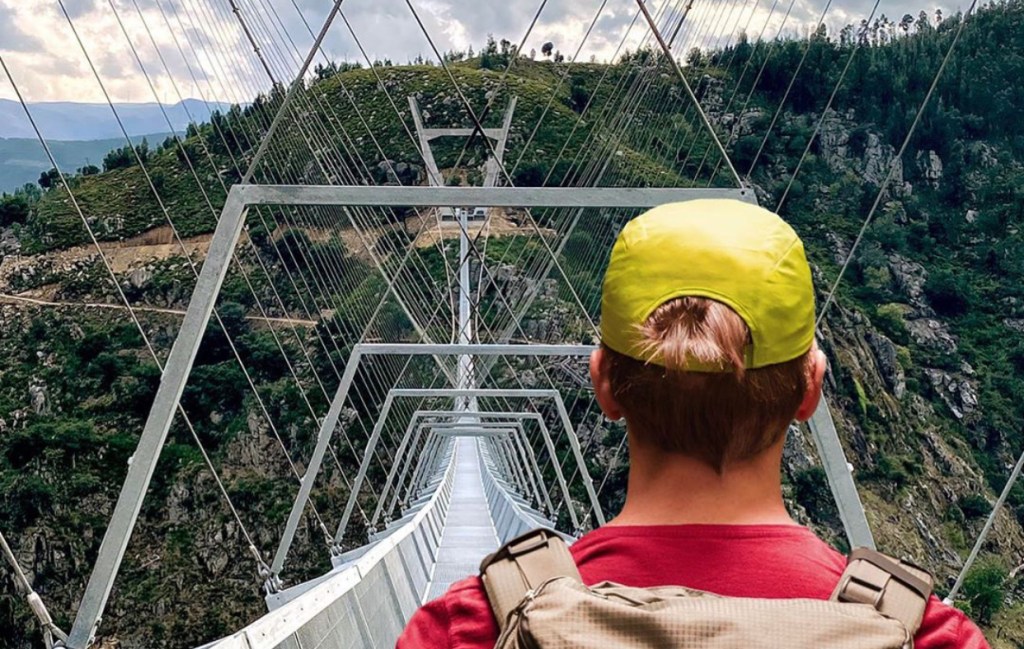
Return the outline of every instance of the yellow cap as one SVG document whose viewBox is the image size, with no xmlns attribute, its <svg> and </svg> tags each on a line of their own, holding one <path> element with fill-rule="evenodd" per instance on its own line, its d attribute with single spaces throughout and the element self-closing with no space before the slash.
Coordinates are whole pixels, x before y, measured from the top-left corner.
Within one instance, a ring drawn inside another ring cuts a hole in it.
<svg viewBox="0 0 1024 649">
<path fill-rule="evenodd" d="M 786 222 L 768 210 L 736 200 L 704 199 L 658 206 L 633 220 L 622 230 L 613 249 L 603 287 L 601 329 L 603 342 L 612 349 L 642 361 L 662 364 L 644 348 L 639 329 L 659 306 L 675 298 L 691 296 L 709 298 L 731 307 L 749 326 L 752 342 L 746 350 L 746 368 L 757 368 L 793 360 L 811 349 L 815 331 L 815 306 L 811 274 L 801 240 Z M 718 368 L 691 366 L 694 371 L 710 371 Z"/>
</svg>

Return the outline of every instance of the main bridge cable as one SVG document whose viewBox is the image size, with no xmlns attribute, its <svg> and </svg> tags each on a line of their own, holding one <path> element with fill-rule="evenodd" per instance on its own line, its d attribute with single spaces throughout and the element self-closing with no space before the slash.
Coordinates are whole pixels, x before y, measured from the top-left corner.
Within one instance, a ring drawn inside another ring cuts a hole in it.
<svg viewBox="0 0 1024 649">
<path fill-rule="evenodd" d="M 957 577 L 954 585 L 944 599 L 944 603 L 951 605 L 955 602 L 957 596 L 986 541 L 998 515 L 1012 491 L 1024 468 L 1024 453 L 1022 453 L 1013 469 L 990 514 L 977 540 Z"/>
<path fill-rule="evenodd" d="M 296 75 L 295 79 L 270 125 L 253 158 L 248 169 L 242 179 L 242 183 L 246 184 L 250 182 L 258 165 L 266 154 L 271 140 L 284 118 L 299 89 L 304 87 L 304 78 L 323 41 L 341 8 L 344 0 L 335 0 L 314 43 Z M 241 17 L 240 11 L 236 11 L 241 23 L 245 24 Z M 255 40 L 249 35 L 250 41 L 258 48 Z M 267 72 L 269 77 L 274 78 L 268 67 Z"/>
<path fill-rule="evenodd" d="M 290 271 L 288 271 L 288 264 L 284 258 L 278 246 L 274 246 L 274 250 L 283 267 L 291 285 L 303 309 L 307 313 L 307 317 L 311 319 L 314 317 L 306 304 L 301 292 L 295 282 Z M 226 149 L 240 175 L 244 171 L 238 167 L 238 163 L 231 148 L 218 124 L 214 121 L 212 125 L 214 129 L 224 144 Z M 340 379 L 340 373 L 339 373 L 329 350 L 326 345 L 324 336 L 318 335 L 315 337 L 320 343 L 327 358 L 336 376 Z M 187 60 L 176 37 L 174 37 L 175 43 L 187 66 L 194 81 L 198 87 L 199 83 L 192 71 L 191 66 Z M 260 216 L 261 222 L 268 232 L 273 232 L 281 226 L 274 220 L 274 228 L 269 228 L 266 222 L 263 218 L 262 208 L 258 208 L 254 211 Z M 294 265 L 298 266 L 297 258 L 291 248 L 291 242 L 285 238 L 285 248 Z M 336 352 L 342 356 L 342 351 L 337 345 L 334 335 L 325 336 L 328 338 L 329 338 Z M 333 448 L 330 451 L 336 465 L 342 472 L 343 480 L 345 476 Z M 158 4 L 165 21 L 170 29 L 170 25 L 167 20 L 167 16 L 158 0 Z M 346 431 L 344 438 L 352 451 L 355 452 L 347 433 Z M 271 287 L 274 288 L 275 295 L 278 297 L 278 301 L 282 304 L 284 310 L 283 302 L 278 294 L 273 282 L 270 282 Z M 307 289 L 311 291 L 309 286 L 304 277 L 300 274 L 300 279 Z M 302 349 L 304 354 L 306 354 L 305 348 L 301 341 L 302 340 L 298 340 L 300 348 Z M 243 126 L 242 133 L 244 134 L 246 129 L 244 127 L 246 122 L 242 121 L 240 126 Z M 257 253 L 257 257 L 261 262 L 261 266 L 266 270 L 262 263 L 262 259 Z M 178 17 L 179 23 L 179 27 L 186 33 L 180 22 L 180 17 Z M 318 284 L 318 289 L 319 287 L 322 295 L 324 295 L 323 288 Z M 255 138 L 250 138 L 249 143 L 250 147 Z M 171 28 L 171 33 L 173 38 L 175 29 Z M 327 327 L 328 333 L 331 333 L 329 323 Z M 199 139 L 203 144 L 205 149 L 205 140 Z M 325 297 L 328 304 L 331 300 Z M 258 113 L 254 113 L 254 117 L 258 117 Z M 316 300 L 315 295 L 313 297 L 314 303 Z M 300 254 L 307 254 L 300 251 Z M 314 377 L 317 376 L 314 370 Z M 313 305 L 318 308 L 318 305 Z M 360 424 L 363 424 L 360 419 Z M 252 245 L 250 239 L 250 246 Z M 311 359 L 310 363 L 312 367 Z"/>
<path fill-rule="evenodd" d="M 0 53 L 0 64 L 16 95 L 21 106 L 49 160 L 58 174 L 61 184 L 68 193 L 69 198 L 102 262 L 112 283 L 157 367 L 163 372 L 163 365 L 131 304 L 128 300 L 106 255 L 70 186 L 47 141 L 43 135 L 4 59 Z M 207 467 L 210 471 L 226 504 L 248 543 L 248 547 L 259 567 L 260 573 L 269 575 L 269 568 L 263 560 L 240 516 L 225 488 L 188 415 L 179 403 L 177 409 L 196 443 Z M 98 610 L 96 618 L 86 622 L 90 628 L 82 628 L 78 637 L 79 644 L 83 647 L 91 641 L 94 628 L 99 619 Z M 112 583 L 107 583 L 101 597 L 100 609 L 104 608 Z M 72 629 L 72 639 L 76 639 L 75 629 Z M 136 516 L 141 503 L 140 499 L 135 512 Z"/>
<path fill-rule="evenodd" d="M 54 637 L 63 642 L 67 642 L 67 635 L 55 624 L 44 603 L 40 597 L 34 590 L 31 584 L 10 547 L 2 532 L 0 532 L 0 547 L 4 556 L 14 572 L 16 585 L 23 593 L 30 608 L 41 626 L 45 645 L 49 649 L 54 649 Z"/>
<path fill-rule="evenodd" d="M 301 476 L 250 374 L 239 357 L 241 369 L 255 396 L 260 410 L 284 455 L 293 474 L 301 482 Z M 129 36 L 116 6 L 111 1 L 111 9 L 153 94 L 159 105 L 169 128 L 173 131 L 173 126 L 158 96 L 149 74 Z M 180 136 L 174 131 L 173 137 L 208 207 L 216 218 L 220 212 L 213 205 L 202 183 Z M 136 0 L 131 0 L 161 62 L 175 91 L 180 99 L 184 98 L 159 48 Z M 314 420 L 317 419 L 303 387 L 274 327 L 270 327 L 273 338 L 303 398 L 313 415 Z M 239 263 L 239 268 L 260 312 L 266 320 L 267 314 L 243 266 Z M 330 536 L 322 517 L 314 504 L 313 513 L 319 527 L 329 541 Z M 212 169 L 217 167 L 204 139 L 200 138 L 200 144 Z M 271 279 L 269 283 L 282 309 L 288 312 Z M 269 271 L 263 264 L 262 258 L 257 252 L 256 257 L 269 281 L 270 277 Z M 222 177 L 218 173 L 218 182 L 226 194 L 228 188 Z M 306 351 L 294 328 L 290 327 L 302 351 Z M 184 104 L 189 120 L 194 122 L 188 107 Z M 306 353 L 306 360 L 312 365 L 312 361 Z M 249 246 L 255 246 L 249 238 Z"/>
<path fill-rule="evenodd" d="M 61 10 L 67 21 L 73 35 L 108 104 L 111 108 L 116 121 L 143 174 L 152 193 L 172 230 L 176 242 L 183 252 L 194 274 L 198 277 L 198 273 L 161 197 L 155 186 L 138 150 L 134 147 L 122 120 L 83 42 L 72 18 L 68 12 L 63 0 L 58 0 Z M 204 447 L 194 429 L 189 422 L 191 431 L 221 491 L 249 544 L 250 549 L 257 561 L 260 573 L 265 575 L 267 567 L 232 502 Z M 216 310 L 212 313 L 241 365 L 241 360 L 227 329 Z M 61 177 L 66 189 L 70 195 L 73 191 Z M 117 284 L 116 276 L 111 273 L 111 281 Z M 157 360 L 158 366 L 163 373 L 163 367 Z M 179 403 L 179 409 L 184 417 L 184 412 Z M 127 304 L 127 297 L 121 294 Z"/>
<path fill-rule="evenodd" d="M 258 48 L 259 47 L 258 43 L 251 43 L 254 49 Z M 323 170 L 324 168 L 322 163 L 317 160 L 317 164 Z M 306 142 L 307 146 L 311 146 L 311 144 L 307 139 Z M 277 84 L 275 80 L 271 78 L 271 82 L 275 84 Z M 357 227 L 356 226 L 356 231 L 361 232 L 361 230 Z M 317 258 L 319 256 L 314 254 L 313 258 Z M 362 425 L 362 421 L 360 419 L 358 424 Z M 321 287 L 322 295 L 324 292 L 323 287 L 322 289 Z M 243 19 L 241 15 L 237 15 L 241 19 Z M 248 33 L 251 35 L 254 33 L 250 32 Z M 327 146 L 326 149 L 330 148 L 331 147 Z M 385 447 L 384 451 L 388 450 Z M 314 280 L 315 280 L 315 275 L 313 276 Z M 373 490 L 372 486 L 371 485 L 371 490 Z M 318 285 L 319 287 L 319 283 L 315 283 Z M 346 441 L 347 439 L 347 434 L 346 436 Z M 310 109 L 311 111 L 311 107 L 310 105 Z M 326 174 L 326 170 L 324 170 L 325 172 Z M 308 102 L 307 105 L 308 107 Z M 378 266 L 380 265 L 379 263 Z M 332 452 L 333 454 L 333 449 Z"/>
</svg>

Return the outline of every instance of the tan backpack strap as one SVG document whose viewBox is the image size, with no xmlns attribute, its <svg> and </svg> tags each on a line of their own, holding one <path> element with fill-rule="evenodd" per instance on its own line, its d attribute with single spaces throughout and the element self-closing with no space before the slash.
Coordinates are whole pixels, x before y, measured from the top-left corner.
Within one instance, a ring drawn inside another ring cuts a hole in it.
<svg viewBox="0 0 1024 649">
<path fill-rule="evenodd" d="M 484 559 L 480 568 L 481 578 L 500 630 L 504 630 L 510 614 L 526 596 L 529 591 L 535 589 L 548 580 L 563 576 L 581 580 L 578 570 L 565 542 L 558 534 L 550 530 L 541 528 L 530 532 L 510 541 L 497 551 Z"/>
<path fill-rule="evenodd" d="M 929 573 L 909 562 L 897 560 L 870 549 L 858 548 L 850 554 L 848 564 L 832 596 L 832 601 L 869 604 L 885 616 L 902 622 L 910 635 L 907 646 L 913 647 L 913 637 L 919 628 L 934 585 L 933 578 Z"/>
</svg>

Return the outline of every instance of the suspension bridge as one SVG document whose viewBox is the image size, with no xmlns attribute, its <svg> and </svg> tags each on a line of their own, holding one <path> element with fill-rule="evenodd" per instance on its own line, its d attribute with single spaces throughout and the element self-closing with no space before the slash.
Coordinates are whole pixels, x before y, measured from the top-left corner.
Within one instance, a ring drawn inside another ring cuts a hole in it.
<svg viewBox="0 0 1024 649">
<path fill-rule="evenodd" d="M 602 492 L 625 447 L 621 426 L 603 421 L 586 387 L 586 362 L 596 338 L 597 306 L 578 278 L 600 276 L 608 242 L 629 217 L 662 203 L 723 197 L 755 203 L 760 199 L 749 179 L 787 100 L 774 112 L 751 166 L 743 174 L 729 158 L 740 120 L 723 127 L 720 114 L 744 115 L 753 94 L 726 88 L 714 119 L 694 86 L 704 71 L 680 58 L 691 49 L 726 51 L 739 32 L 757 34 L 765 49 L 790 26 L 794 2 L 680 0 L 588 3 L 587 27 L 548 97 L 526 104 L 509 78 L 549 7 L 542 0 L 506 65 L 489 76 L 482 98 L 474 95 L 433 38 L 430 16 L 412 0 L 395 5 L 422 35 L 460 120 L 441 124 L 431 97 L 394 95 L 397 82 L 371 58 L 345 10 L 357 1 L 335 0 L 316 31 L 302 7 L 252 0 L 108 1 L 98 10 L 115 23 L 132 64 L 158 100 L 195 90 L 205 102 L 228 99 L 250 108 L 234 125 L 214 119 L 208 142 L 175 135 L 169 140 L 215 229 L 205 259 L 188 259 L 195 286 L 170 354 L 157 352 L 143 318 L 146 308 L 132 303 L 105 257 L 91 216 L 52 153 L 51 160 L 121 302 L 161 371 L 161 380 L 70 628 L 60 629 L 4 539 L 5 554 L 50 646 L 84 649 L 94 645 L 167 436 L 176 422 L 193 436 L 254 567 L 268 611 L 249 625 L 204 646 L 219 649 L 380 647 L 392 645 L 414 610 L 477 569 L 481 558 L 509 539 L 538 526 L 559 529 L 569 541 L 606 521 Z M 250 292 L 256 319 L 267 323 L 311 428 L 311 443 L 299 453 L 276 423 L 282 416 L 237 341 L 227 337 L 256 414 L 284 457 L 294 497 L 285 519 L 263 522 L 276 532 L 277 548 L 261 547 L 251 519 L 234 504 L 215 458 L 207 452 L 181 399 L 211 321 L 228 333 L 221 316 L 223 286 L 231 276 Z M 651 55 L 634 57 L 626 74 L 609 75 L 568 123 L 571 131 L 560 150 L 542 152 L 570 169 L 564 178 L 518 188 L 515 176 L 539 131 L 561 114 L 557 105 L 601 20 L 625 16 L 623 36 L 609 48 L 614 61 L 631 48 Z M 875 545 L 829 405 L 824 402 L 808 426 L 851 547 Z M 303 240 L 258 251 L 252 233 L 258 229 L 282 241 L 289 230 L 351 231 L 378 289 L 351 302 L 340 299 L 353 288 L 344 257 Z M 314 65 L 332 63 L 324 44 L 340 33 L 355 46 L 379 105 L 361 105 L 341 77 L 329 78 L 335 98 L 311 81 Z M 420 226 L 459 232 L 457 254 L 435 238 L 442 279 L 412 244 L 419 234 L 386 238 L 378 224 L 398 222 L 409 207 L 430 215 Z M 523 323 L 544 301 L 549 282 L 575 310 L 570 343 L 532 340 Z M 652 187 L 637 168 L 619 163 L 630 152 L 662 147 L 668 138 L 677 168 L 697 171 Z M 517 214 L 525 245 L 489 255 L 486 234 L 471 235 L 472 219 L 489 219 L 497 209 Z M 378 113 L 394 113 L 400 138 L 424 167 L 426 184 L 401 184 Z M 168 201 L 157 171 L 132 147 L 151 206 L 181 245 L 179 209 Z M 935 88 L 933 83 L 820 310 L 820 325 Z M 71 38 L 131 142 L 104 83 L 80 16 L 58 2 Z M 289 559 L 296 541 L 317 547 L 330 561 L 330 569 L 310 579 L 291 579 Z M 450 186 L 433 147 L 456 140 L 459 152 L 451 170 L 482 166 L 480 187 Z M 18 74 L 0 55 L 5 76 L 35 126 Z M 934 70 L 937 83 L 973 10 L 972 4 Z M 649 119 L 653 106 L 687 125 L 670 133 Z M 313 497 L 331 481 L 344 486 L 336 503 Z M 995 512 L 951 593 L 953 598 L 994 520 Z M 786 197 L 812 147 L 813 136 L 787 182 Z M 573 249 L 574 233 L 594 233 L 590 248 Z M 830 18 L 830 1 L 810 23 L 813 32 Z M 501 267 L 520 269 L 517 282 L 499 276 Z M 833 93 L 814 128 L 816 138 L 835 97 Z M 254 108 L 250 103 L 269 89 L 273 100 Z M 741 71 L 760 80 L 764 66 Z M 809 45 L 789 85 L 798 80 Z M 350 318 L 320 318 L 343 310 Z M 408 322 L 411 335 L 392 323 Z"/>
</svg>

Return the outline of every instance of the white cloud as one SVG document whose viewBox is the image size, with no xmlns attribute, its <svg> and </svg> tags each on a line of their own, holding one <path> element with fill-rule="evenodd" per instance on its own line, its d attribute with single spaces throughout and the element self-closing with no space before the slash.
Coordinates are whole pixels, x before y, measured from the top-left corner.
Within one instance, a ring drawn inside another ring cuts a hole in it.
<svg viewBox="0 0 1024 649">
<path fill-rule="evenodd" d="M 161 101 L 176 102 L 179 95 L 243 102 L 270 85 L 267 67 L 277 81 L 288 82 L 298 68 L 330 8 L 329 0 L 236 0 L 245 27 L 224 0 L 62 0 L 104 84 L 114 101 L 153 101 L 153 94 L 129 44 L 134 45 Z M 58 5 L 29 0 L 0 0 L 0 50 L 29 101 L 103 101 L 102 92 Z M 581 60 L 610 58 L 624 40 L 626 49 L 635 49 L 648 32 L 642 19 L 630 29 L 638 10 L 633 0 L 548 0 L 524 48 L 527 52 L 551 41 L 567 58 L 575 52 L 596 17 L 597 23 L 580 54 Z M 721 2 L 695 2 L 677 36 L 676 50 L 724 45 L 743 29 L 755 35 L 763 29 L 765 36 L 800 33 L 817 20 L 825 0 L 793 0 L 792 14 L 784 20 L 787 0 L 725 0 Z M 412 0 L 439 50 L 478 48 L 489 35 L 518 44 L 543 0 Z M 431 49 L 404 0 L 344 0 L 343 11 L 369 58 L 404 62 L 419 56 L 433 58 Z M 363 61 L 359 48 L 342 20 L 337 20 L 325 40 L 324 49 L 328 58 Z M 829 13 L 829 27 L 857 21 L 871 12 L 872 0 L 836 0 Z M 902 0 L 885 8 L 890 17 L 919 11 Z M 653 13 L 660 14 L 669 0 L 647 0 Z M 0 97 L 14 97 L 9 84 L 1 80 Z M 261 50 L 263 62 L 257 57 L 245 29 Z M 661 16 L 671 26 L 678 19 L 679 13 Z M 117 23 L 119 13 L 128 38 Z M 686 3 L 673 0 L 673 8 Z"/>
</svg>

